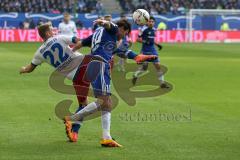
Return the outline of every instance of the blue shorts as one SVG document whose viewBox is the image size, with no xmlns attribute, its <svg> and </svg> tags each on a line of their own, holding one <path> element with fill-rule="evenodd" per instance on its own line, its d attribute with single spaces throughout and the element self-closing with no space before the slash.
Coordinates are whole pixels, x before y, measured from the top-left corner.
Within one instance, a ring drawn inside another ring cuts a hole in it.
<svg viewBox="0 0 240 160">
<path fill-rule="evenodd" d="M 158 56 L 158 53 L 156 49 L 154 48 L 146 50 L 144 50 L 142 48 L 141 52 L 142 54 L 147 55 L 154 55 Z M 152 61 L 151 62 L 155 63 L 160 62 L 159 56 L 158 58 Z"/>
<path fill-rule="evenodd" d="M 100 72 L 96 78 L 91 84 L 94 92 L 95 97 L 102 96 L 106 95 L 109 96 L 111 95 L 110 86 L 111 79 L 110 72 L 110 64 L 105 63 L 104 62 L 101 66 Z"/>
</svg>

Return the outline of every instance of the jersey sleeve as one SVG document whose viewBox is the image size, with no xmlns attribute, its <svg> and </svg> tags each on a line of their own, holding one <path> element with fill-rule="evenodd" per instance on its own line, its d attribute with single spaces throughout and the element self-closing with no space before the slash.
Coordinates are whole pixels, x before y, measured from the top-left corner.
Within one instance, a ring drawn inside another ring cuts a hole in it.
<svg viewBox="0 0 240 160">
<path fill-rule="evenodd" d="M 99 27 L 98 24 L 94 24 L 92 30 L 94 31 Z"/>
<path fill-rule="evenodd" d="M 32 65 L 37 66 L 43 63 L 43 61 L 41 57 L 38 55 L 40 54 L 39 51 L 37 51 L 34 56 L 31 62 Z"/>
<path fill-rule="evenodd" d="M 116 34 L 118 31 L 118 26 L 112 22 L 110 22 L 111 26 L 110 29 L 106 29 L 107 31 L 113 34 Z"/>
<path fill-rule="evenodd" d="M 73 45 L 77 43 L 77 37 L 75 36 L 61 36 L 60 38 L 65 44 L 69 45 Z"/>
<path fill-rule="evenodd" d="M 123 58 L 133 59 L 138 55 L 136 53 L 131 50 L 129 50 L 122 52 L 120 50 L 116 50 L 116 52 L 115 52 L 118 57 Z"/>
<path fill-rule="evenodd" d="M 92 41 L 92 39 L 93 35 L 90 35 L 90 36 L 82 40 L 82 45 L 87 47 L 91 47 Z"/>
</svg>

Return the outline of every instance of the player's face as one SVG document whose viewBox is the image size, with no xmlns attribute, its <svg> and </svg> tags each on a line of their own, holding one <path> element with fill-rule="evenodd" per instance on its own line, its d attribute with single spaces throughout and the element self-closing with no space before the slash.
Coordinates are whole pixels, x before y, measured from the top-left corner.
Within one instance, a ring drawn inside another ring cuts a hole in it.
<svg viewBox="0 0 240 160">
<path fill-rule="evenodd" d="M 64 16 L 64 22 L 68 23 L 70 20 L 70 15 L 66 14 Z"/>
<path fill-rule="evenodd" d="M 126 36 L 127 34 L 128 36 L 129 30 L 124 30 L 124 27 L 119 27 L 118 30 L 118 38 L 119 40 Z"/>
<path fill-rule="evenodd" d="M 49 31 L 46 32 L 46 34 L 48 38 L 54 36 L 53 28 L 51 26 L 49 30 Z"/>
<path fill-rule="evenodd" d="M 152 28 L 153 26 L 154 28 L 155 22 L 155 21 L 151 19 L 148 21 L 148 27 Z"/>
</svg>

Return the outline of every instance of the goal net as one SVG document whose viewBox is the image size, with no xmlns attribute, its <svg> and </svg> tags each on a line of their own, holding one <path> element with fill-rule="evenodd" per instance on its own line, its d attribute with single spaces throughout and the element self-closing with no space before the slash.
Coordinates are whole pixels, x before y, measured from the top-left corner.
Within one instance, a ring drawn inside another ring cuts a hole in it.
<svg viewBox="0 0 240 160">
<path fill-rule="evenodd" d="M 204 42 L 240 42 L 240 10 L 233 10 L 211 9 L 191 9 L 187 15 L 186 31 L 188 39 L 188 42 L 193 42 L 197 41 L 195 39 L 201 31 L 202 35 L 200 35 L 204 38 Z"/>
</svg>

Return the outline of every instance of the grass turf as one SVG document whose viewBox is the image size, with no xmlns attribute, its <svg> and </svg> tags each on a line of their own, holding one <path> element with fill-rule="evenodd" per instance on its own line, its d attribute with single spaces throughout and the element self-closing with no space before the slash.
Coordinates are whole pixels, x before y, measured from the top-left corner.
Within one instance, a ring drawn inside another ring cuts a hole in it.
<svg viewBox="0 0 240 160">
<path fill-rule="evenodd" d="M 101 135 L 101 122 L 99 118 L 86 122 L 81 131 L 78 143 L 71 144 L 66 141 L 62 121 L 56 118 L 54 110 L 57 103 L 64 99 L 74 99 L 72 111 L 77 104 L 74 96 L 61 94 L 54 91 L 48 86 L 48 78 L 53 69 L 45 64 L 40 67 L 32 74 L 20 76 L 18 72 L 20 67 L 30 62 L 35 51 L 40 44 L 36 43 L 0 43 L 0 104 L 1 108 L 0 121 L 0 160 L 21 159 L 27 160 L 40 159 L 51 159 L 62 160 L 70 159 L 107 160 L 140 159 L 188 160 L 192 159 L 217 160 L 223 160 L 227 159 L 238 160 L 240 156 L 240 111 L 239 84 L 240 72 L 240 46 L 236 44 L 164 44 L 164 49 L 161 54 L 161 61 L 168 67 L 169 71 L 165 79 L 175 86 L 172 92 L 162 96 L 149 98 L 138 98 L 136 107 L 130 107 L 120 99 L 118 107 L 112 112 L 112 135 L 125 147 L 118 149 L 100 148 L 99 143 Z M 135 114 L 147 115 L 160 113 L 171 117 L 171 115 L 181 115 L 180 120 L 166 119 L 154 120 L 142 118 L 138 119 L 134 118 Z M 133 50 L 139 51 L 140 46 L 135 44 Z M 87 53 L 87 48 L 81 51 Z M 189 118 L 191 113 L 191 119 L 183 118 L 184 116 Z M 116 85 L 122 85 L 120 81 Z M 130 114 L 133 119 L 129 119 Z"/>
</svg>

